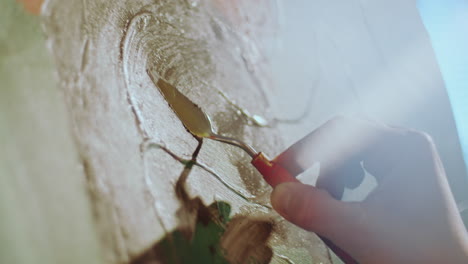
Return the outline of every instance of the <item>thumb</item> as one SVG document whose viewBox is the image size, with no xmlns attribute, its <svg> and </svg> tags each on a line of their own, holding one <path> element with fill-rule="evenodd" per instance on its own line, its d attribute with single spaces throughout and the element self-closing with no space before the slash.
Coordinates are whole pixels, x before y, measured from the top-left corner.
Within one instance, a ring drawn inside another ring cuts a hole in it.
<svg viewBox="0 0 468 264">
<path fill-rule="evenodd" d="M 347 240 L 352 238 L 362 224 L 363 214 L 360 205 L 356 203 L 343 202 L 335 199 L 326 191 L 305 184 L 289 182 L 291 183 L 283 183 L 277 186 L 272 193 L 271 198 L 271 202 L 274 209 L 287 220 L 300 227 L 326 237 L 334 241 L 347 244 Z"/>
</svg>

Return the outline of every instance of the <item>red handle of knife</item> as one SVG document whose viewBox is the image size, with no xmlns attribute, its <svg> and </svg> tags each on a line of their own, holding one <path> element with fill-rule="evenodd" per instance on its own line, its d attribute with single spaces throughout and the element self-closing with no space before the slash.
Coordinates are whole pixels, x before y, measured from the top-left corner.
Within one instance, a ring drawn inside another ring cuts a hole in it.
<svg viewBox="0 0 468 264">
<path fill-rule="evenodd" d="M 283 167 L 277 163 L 268 159 L 261 151 L 258 155 L 253 158 L 251 162 L 254 167 L 261 173 L 265 181 L 274 188 L 276 186 L 281 183 L 288 182 L 300 182 L 296 177 Z M 359 264 L 350 255 L 329 240 L 321 236 L 319 236 L 322 241 L 346 264 Z"/>
<path fill-rule="evenodd" d="M 295 177 L 291 175 L 291 173 L 277 163 L 271 161 L 261 152 L 255 156 L 251 162 L 254 167 L 261 173 L 264 179 L 270 186 L 274 187 L 281 183 L 288 182 L 300 182 Z"/>
</svg>

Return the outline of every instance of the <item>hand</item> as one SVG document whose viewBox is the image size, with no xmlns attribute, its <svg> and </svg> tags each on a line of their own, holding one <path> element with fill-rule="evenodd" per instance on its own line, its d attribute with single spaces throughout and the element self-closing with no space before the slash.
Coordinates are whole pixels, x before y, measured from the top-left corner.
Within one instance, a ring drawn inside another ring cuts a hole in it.
<svg viewBox="0 0 468 264">
<path fill-rule="evenodd" d="M 467 235 L 448 184 L 441 160 L 430 137 L 423 133 L 406 129 L 394 128 L 371 122 L 340 117 L 333 119 L 292 146 L 275 160 L 286 168 L 292 170 L 299 168 L 306 169 L 316 162 L 320 162 L 320 174 L 315 187 L 297 183 L 284 183 L 277 186 L 272 193 L 271 200 L 273 207 L 286 219 L 299 226 L 329 239 L 361 263 L 468 263 L 468 244 Z M 365 170 L 377 179 L 377 187 L 361 202 L 340 202 L 345 187 L 356 188 L 363 181 Z"/>
</svg>

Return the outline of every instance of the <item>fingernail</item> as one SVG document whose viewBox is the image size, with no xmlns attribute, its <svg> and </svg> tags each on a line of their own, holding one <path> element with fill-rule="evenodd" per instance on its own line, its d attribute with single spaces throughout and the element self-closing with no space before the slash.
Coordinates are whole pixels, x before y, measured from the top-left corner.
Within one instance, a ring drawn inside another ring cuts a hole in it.
<svg viewBox="0 0 468 264">
<path fill-rule="evenodd" d="M 276 211 L 282 215 L 288 215 L 289 210 L 291 206 L 291 202 L 294 195 L 294 187 L 297 183 L 282 183 L 275 187 L 275 188 L 272 193 L 271 198 L 271 202 L 273 207 Z"/>
</svg>

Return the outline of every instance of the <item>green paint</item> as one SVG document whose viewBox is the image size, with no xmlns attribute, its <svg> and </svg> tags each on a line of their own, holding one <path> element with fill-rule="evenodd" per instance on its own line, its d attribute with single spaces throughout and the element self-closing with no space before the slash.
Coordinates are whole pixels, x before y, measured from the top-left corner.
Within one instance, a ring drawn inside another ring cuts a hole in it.
<svg viewBox="0 0 468 264">
<path fill-rule="evenodd" d="M 161 259 L 163 263 L 172 264 L 186 263 L 199 264 L 226 264 L 230 263 L 223 257 L 223 251 L 220 246 L 220 240 L 225 230 L 226 225 L 230 220 L 229 215 L 232 207 L 226 202 L 217 201 L 211 208 L 216 208 L 215 214 L 214 212 L 212 216 L 213 217 L 209 222 L 205 223 L 199 217 L 196 224 L 195 231 L 192 238 L 188 239 L 181 231 L 177 230 L 166 236 L 156 247 L 160 249 L 158 252 L 162 253 Z"/>
<path fill-rule="evenodd" d="M 216 203 L 221 221 L 225 224 L 227 224 L 230 219 L 231 206 L 227 203 L 219 201 L 216 201 Z"/>
<path fill-rule="evenodd" d="M 173 264 L 178 263 L 209 264 L 209 263 L 218 264 L 229 264 L 222 255 L 222 251 L 219 245 L 219 241 L 224 231 L 223 227 L 213 222 L 210 222 L 206 225 L 198 221 L 193 239 L 189 241 L 181 232 L 176 231 L 162 241 L 161 245 L 165 253 L 170 253 L 163 256 L 163 263 L 169 263 Z"/>
</svg>

